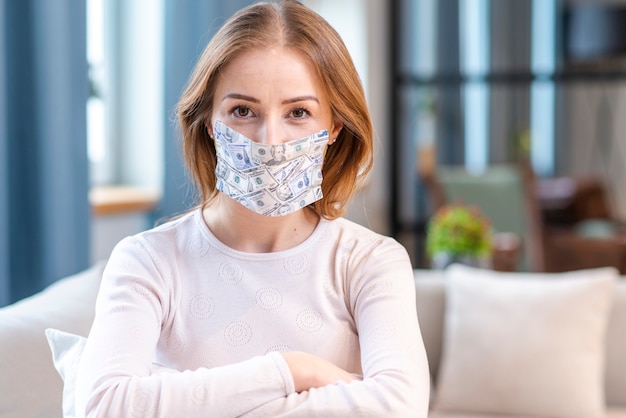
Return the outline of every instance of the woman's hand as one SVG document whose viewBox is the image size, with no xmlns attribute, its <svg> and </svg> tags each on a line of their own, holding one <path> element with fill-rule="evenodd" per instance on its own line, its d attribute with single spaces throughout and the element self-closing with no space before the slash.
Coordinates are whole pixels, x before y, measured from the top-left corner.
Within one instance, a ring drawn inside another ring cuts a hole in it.
<svg viewBox="0 0 626 418">
<path fill-rule="evenodd" d="M 335 384 L 339 381 L 350 382 L 355 380 L 359 380 L 358 378 L 328 361 L 317 356 L 302 352 L 293 351 L 291 352 L 281 353 L 285 359 L 293 377 L 296 391 L 300 392 L 330 384 Z"/>
</svg>

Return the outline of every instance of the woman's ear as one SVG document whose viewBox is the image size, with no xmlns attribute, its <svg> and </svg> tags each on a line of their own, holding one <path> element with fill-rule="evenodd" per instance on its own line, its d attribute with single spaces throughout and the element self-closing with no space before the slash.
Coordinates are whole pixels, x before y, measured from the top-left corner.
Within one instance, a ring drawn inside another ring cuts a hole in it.
<svg viewBox="0 0 626 418">
<path fill-rule="evenodd" d="M 210 138 L 214 138 L 213 134 L 213 130 L 209 120 L 205 120 L 204 124 L 208 134 Z"/>
<path fill-rule="evenodd" d="M 329 132 L 330 144 L 331 144 L 335 142 L 340 132 L 343 128 L 343 123 L 340 119 L 336 118 L 333 121 L 333 123 Z"/>
</svg>

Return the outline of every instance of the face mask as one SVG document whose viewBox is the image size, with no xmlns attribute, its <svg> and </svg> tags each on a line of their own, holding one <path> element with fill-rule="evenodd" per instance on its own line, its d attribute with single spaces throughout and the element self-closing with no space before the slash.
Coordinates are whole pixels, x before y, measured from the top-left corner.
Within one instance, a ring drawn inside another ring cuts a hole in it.
<svg viewBox="0 0 626 418">
<path fill-rule="evenodd" d="M 214 126 L 215 142 L 217 157 L 216 175 L 217 179 L 217 189 L 256 213 L 268 216 L 283 216 L 294 212 L 319 200 L 323 197 L 321 186 L 322 180 L 322 166 L 325 150 L 329 139 L 327 130 L 323 130 L 310 136 L 277 145 L 268 145 L 255 142 L 220 122 L 216 121 Z"/>
</svg>

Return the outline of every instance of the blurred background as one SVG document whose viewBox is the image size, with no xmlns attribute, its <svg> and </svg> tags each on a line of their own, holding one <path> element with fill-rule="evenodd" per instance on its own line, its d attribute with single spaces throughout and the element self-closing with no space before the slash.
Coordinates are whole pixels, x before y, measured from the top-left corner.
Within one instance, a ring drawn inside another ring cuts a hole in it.
<svg viewBox="0 0 626 418">
<path fill-rule="evenodd" d="M 626 266 L 623 223 L 626 217 L 626 141 L 623 137 L 626 107 L 626 1 L 588 0 L 304 0 L 339 31 L 352 54 L 364 85 L 376 131 L 376 162 L 368 185 L 356 198 L 346 216 L 381 233 L 396 237 L 409 251 L 415 268 L 432 267 L 424 249 L 428 223 L 437 210 L 453 201 L 482 206 L 500 240 L 495 241 L 504 269 L 558 271 L 601 265 Z M 117 241 L 195 206 L 197 200 L 182 163 L 173 109 L 196 60 L 213 33 L 234 12 L 252 0 L 0 0 L 0 35 L 0 306 L 30 295 L 60 278 L 106 258 Z M 513 247 L 512 261 L 503 259 Z"/>
</svg>

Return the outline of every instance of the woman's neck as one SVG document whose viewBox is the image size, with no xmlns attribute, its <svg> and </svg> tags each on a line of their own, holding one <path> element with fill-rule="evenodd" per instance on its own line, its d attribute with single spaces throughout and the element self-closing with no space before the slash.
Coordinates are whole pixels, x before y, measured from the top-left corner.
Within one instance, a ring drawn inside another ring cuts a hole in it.
<svg viewBox="0 0 626 418">
<path fill-rule="evenodd" d="M 288 215 L 276 217 L 264 216 L 251 211 L 236 201 L 219 192 L 217 197 L 203 211 L 203 217 L 206 225 L 221 242 L 229 247 L 239 251 L 254 253 L 266 253 L 280 251 L 295 247 L 307 239 L 314 231 L 319 221 L 319 215 L 309 208 L 305 208 Z"/>
</svg>

